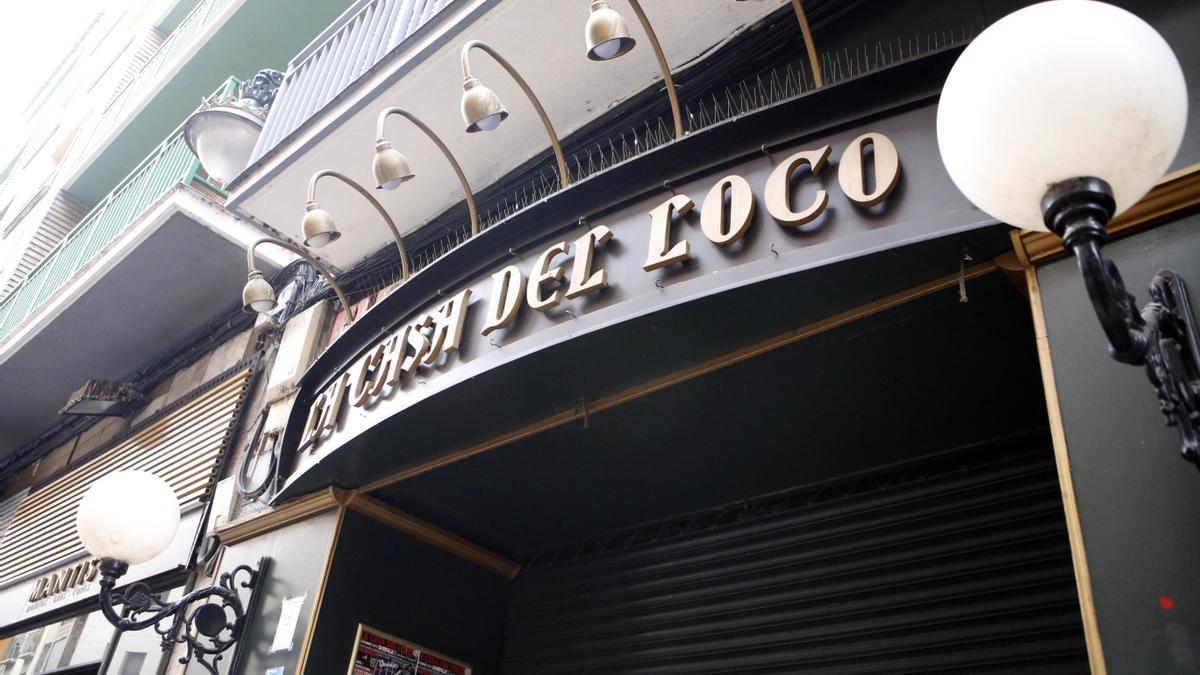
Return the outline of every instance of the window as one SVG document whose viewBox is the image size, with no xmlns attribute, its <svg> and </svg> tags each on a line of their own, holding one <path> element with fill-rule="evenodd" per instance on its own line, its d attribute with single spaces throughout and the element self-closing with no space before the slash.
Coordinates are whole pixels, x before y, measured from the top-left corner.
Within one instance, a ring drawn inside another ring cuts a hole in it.
<svg viewBox="0 0 1200 675">
<path fill-rule="evenodd" d="M 121 666 L 118 672 L 119 675 L 139 675 L 146 658 L 146 653 L 142 652 L 127 652 L 122 661 Z"/>
</svg>

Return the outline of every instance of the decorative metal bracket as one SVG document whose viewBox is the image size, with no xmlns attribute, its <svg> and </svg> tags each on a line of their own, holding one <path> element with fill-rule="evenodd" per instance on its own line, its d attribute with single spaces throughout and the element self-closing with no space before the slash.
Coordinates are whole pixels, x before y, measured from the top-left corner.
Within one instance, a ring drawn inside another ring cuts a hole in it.
<svg viewBox="0 0 1200 675">
<path fill-rule="evenodd" d="M 1064 247 L 1073 253 L 1081 270 L 1089 296 L 1108 340 L 1110 355 L 1122 363 L 1145 366 L 1148 378 L 1157 391 L 1160 407 L 1169 425 L 1176 427 L 1181 439 L 1181 455 L 1200 468 L 1200 350 L 1197 328 L 1183 279 L 1170 270 L 1160 271 L 1151 282 L 1149 290 L 1151 301 L 1139 311 L 1134 297 L 1126 289 L 1116 264 L 1104 258 L 1100 250 L 1107 240 L 1106 225 L 1115 211 L 1115 200 L 1110 186 L 1100 178 L 1082 177 L 1052 185 L 1043 199 L 1042 206 L 1046 226 L 1063 239 Z"/>
<path fill-rule="evenodd" d="M 102 559 L 98 567 L 100 574 L 100 608 L 106 619 L 121 631 L 139 630 L 152 626 L 161 637 L 161 645 L 164 652 L 175 643 L 186 644 L 186 653 L 178 659 L 180 663 L 189 663 L 193 658 L 212 675 L 219 675 L 217 666 L 225 651 L 237 643 L 244 633 L 249 609 L 255 607 L 255 597 L 270 560 L 264 556 L 256 567 L 241 565 L 221 575 L 217 585 L 192 591 L 175 602 L 163 603 L 142 581 L 131 584 L 122 592 L 113 591 L 116 580 L 128 570 L 128 564 L 114 559 Z M 241 600 L 241 589 L 249 589 L 250 596 L 245 606 Z M 124 616 L 114 608 L 122 605 Z"/>
</svg>

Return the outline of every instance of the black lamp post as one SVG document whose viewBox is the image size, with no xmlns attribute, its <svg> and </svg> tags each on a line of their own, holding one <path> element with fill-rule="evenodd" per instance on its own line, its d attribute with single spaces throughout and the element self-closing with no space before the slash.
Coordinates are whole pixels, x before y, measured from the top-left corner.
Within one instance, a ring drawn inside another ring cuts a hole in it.
<svg viewBox="0 0 1200 675">
<path fill-rule="evenodd" d="M 146 471 L 119 471 L 105 476 L 94 483 L 81 500 L 76 516 L 77 531 L 86 548 L 99 559 L 99 606 L 104 617 L 120 631 L 140 630 L 153 626 L 165 651 L 175 642 L 187 646 L 181 664 L 194 660 L 213 675 L 218 675 L 217 665 L 225 652 L 236 644 L 245 631 L 248 615 L 253 611 L 256 593 L 270 560 L 262 557 L 256 567 L 243 565 L 221 575 L 217 585 L 194 590 L 172 603 L 162 603 L 145 583 L 132 583 L 122 592 L 115 592 L 116 581 L 129 570 L 130 565 L 146 562 L 165 551 L 176 535 L 179 523 L 179 505 L 173 489 L 162 479 Z M 248 604 L 242 604 L 241 589 L 249 590 Z"/>
</svg>

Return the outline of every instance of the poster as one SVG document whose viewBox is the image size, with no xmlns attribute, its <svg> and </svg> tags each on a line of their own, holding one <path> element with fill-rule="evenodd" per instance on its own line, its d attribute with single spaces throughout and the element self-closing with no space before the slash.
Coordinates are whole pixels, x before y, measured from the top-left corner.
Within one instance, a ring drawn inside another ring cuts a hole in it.
<svg viewBox="0 0 1200 675">
<path fill-rule="evenodd" d="M 415 644 L 359 624 L 354 650 L 348 675 L 471 675 L 471 666 Z"/>
</svg>

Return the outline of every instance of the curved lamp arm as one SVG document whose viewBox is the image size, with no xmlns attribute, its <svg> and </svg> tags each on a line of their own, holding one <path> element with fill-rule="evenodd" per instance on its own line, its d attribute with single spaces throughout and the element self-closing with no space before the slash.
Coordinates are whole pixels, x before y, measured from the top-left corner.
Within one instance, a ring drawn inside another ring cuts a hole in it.
<svg viewBox="0 0 1200 675">
<path fill-rule="evenodd" d="M 818 89 L 823 86 L 823 80 L 820 71 L 815 46 L 807 19 L 801 4 L 801 0 L 792 0 L 792 4 L 805 44 L 814 80 L 815 85 Z"/>
<path fill-rule="evenodd" d="M 351 187 L 368 201 L 380 214 L 391 231 L 400 256 L 402 271 L 402 281 L 407 280 L 410 275 L 410 268 L 409 259 L 402 238 L 396 225 L 384 207 L 371 193 L 356 182 L 337 171 L 326 169 L 313 174 L 309 182 L 308 191 L 308 203 L 316 202 L 315 196 L 316 184 L 323 177 L 332 177 Z"/>
<path fill-rule="evenodd" d="M 254 263 L 254 250 L 259 244 L 269 243 L 286 249 L 298 255 L 311 265 L 321 274 L 334 290 L 339 300 L 345 308 L 351 321 L 355 320 L 353 309 L 343 291 L 327 268 L 319 262 L 302 248 L 285 241 L 272 238 L 263 238 L 254 242 L 247 250 L 247 263 L 248 273 L 256 271 Z"/>
<path fill-rule="evenodd" d="M 507 71 L 517 83 L 533 105 L 543 124 L 550 139 L 557 162 L 561 187 L 566 188 L 570 182 L 565 159 L 558 138 L 550 120 L 540 102 L 527 83 L 509 62 L 505 59 L 489 45 L 479 40 L 471 40 L 464 45 L 461 51 L 462 69 L 464 80 L 470 79 L 469 54 L 471 49 L 476 48 L 488 54 Z"/>
<path fill-rule="evenodd" d="M 407 119 L 423 132 L 435 144 L 445 157 L 453 169 L 459 181 L 465 195 L 471 222 L 471 236 L 478 234 L 480 229 L 476 205 L 470 186 L 460 165 L 449 149 L 433 130 L 414 115 L 405 109 L 397 107 L 390 107 L 380 113 L 377 124 L 377 143 L 384 141 L 385 122 L 387 117 L 394 114 L 399 115 Z"/>
<path fill-rule="evenodd" d="M 684 133 L 680 108 L 669 67 L 663 51 L 655 33 L 638 0 L 628 0 L 630 6 L 637 17 L 647 36 L 658 61 L 669 100 L 674 122 L 676 139 L 681 138 Z"/>
</svg>

